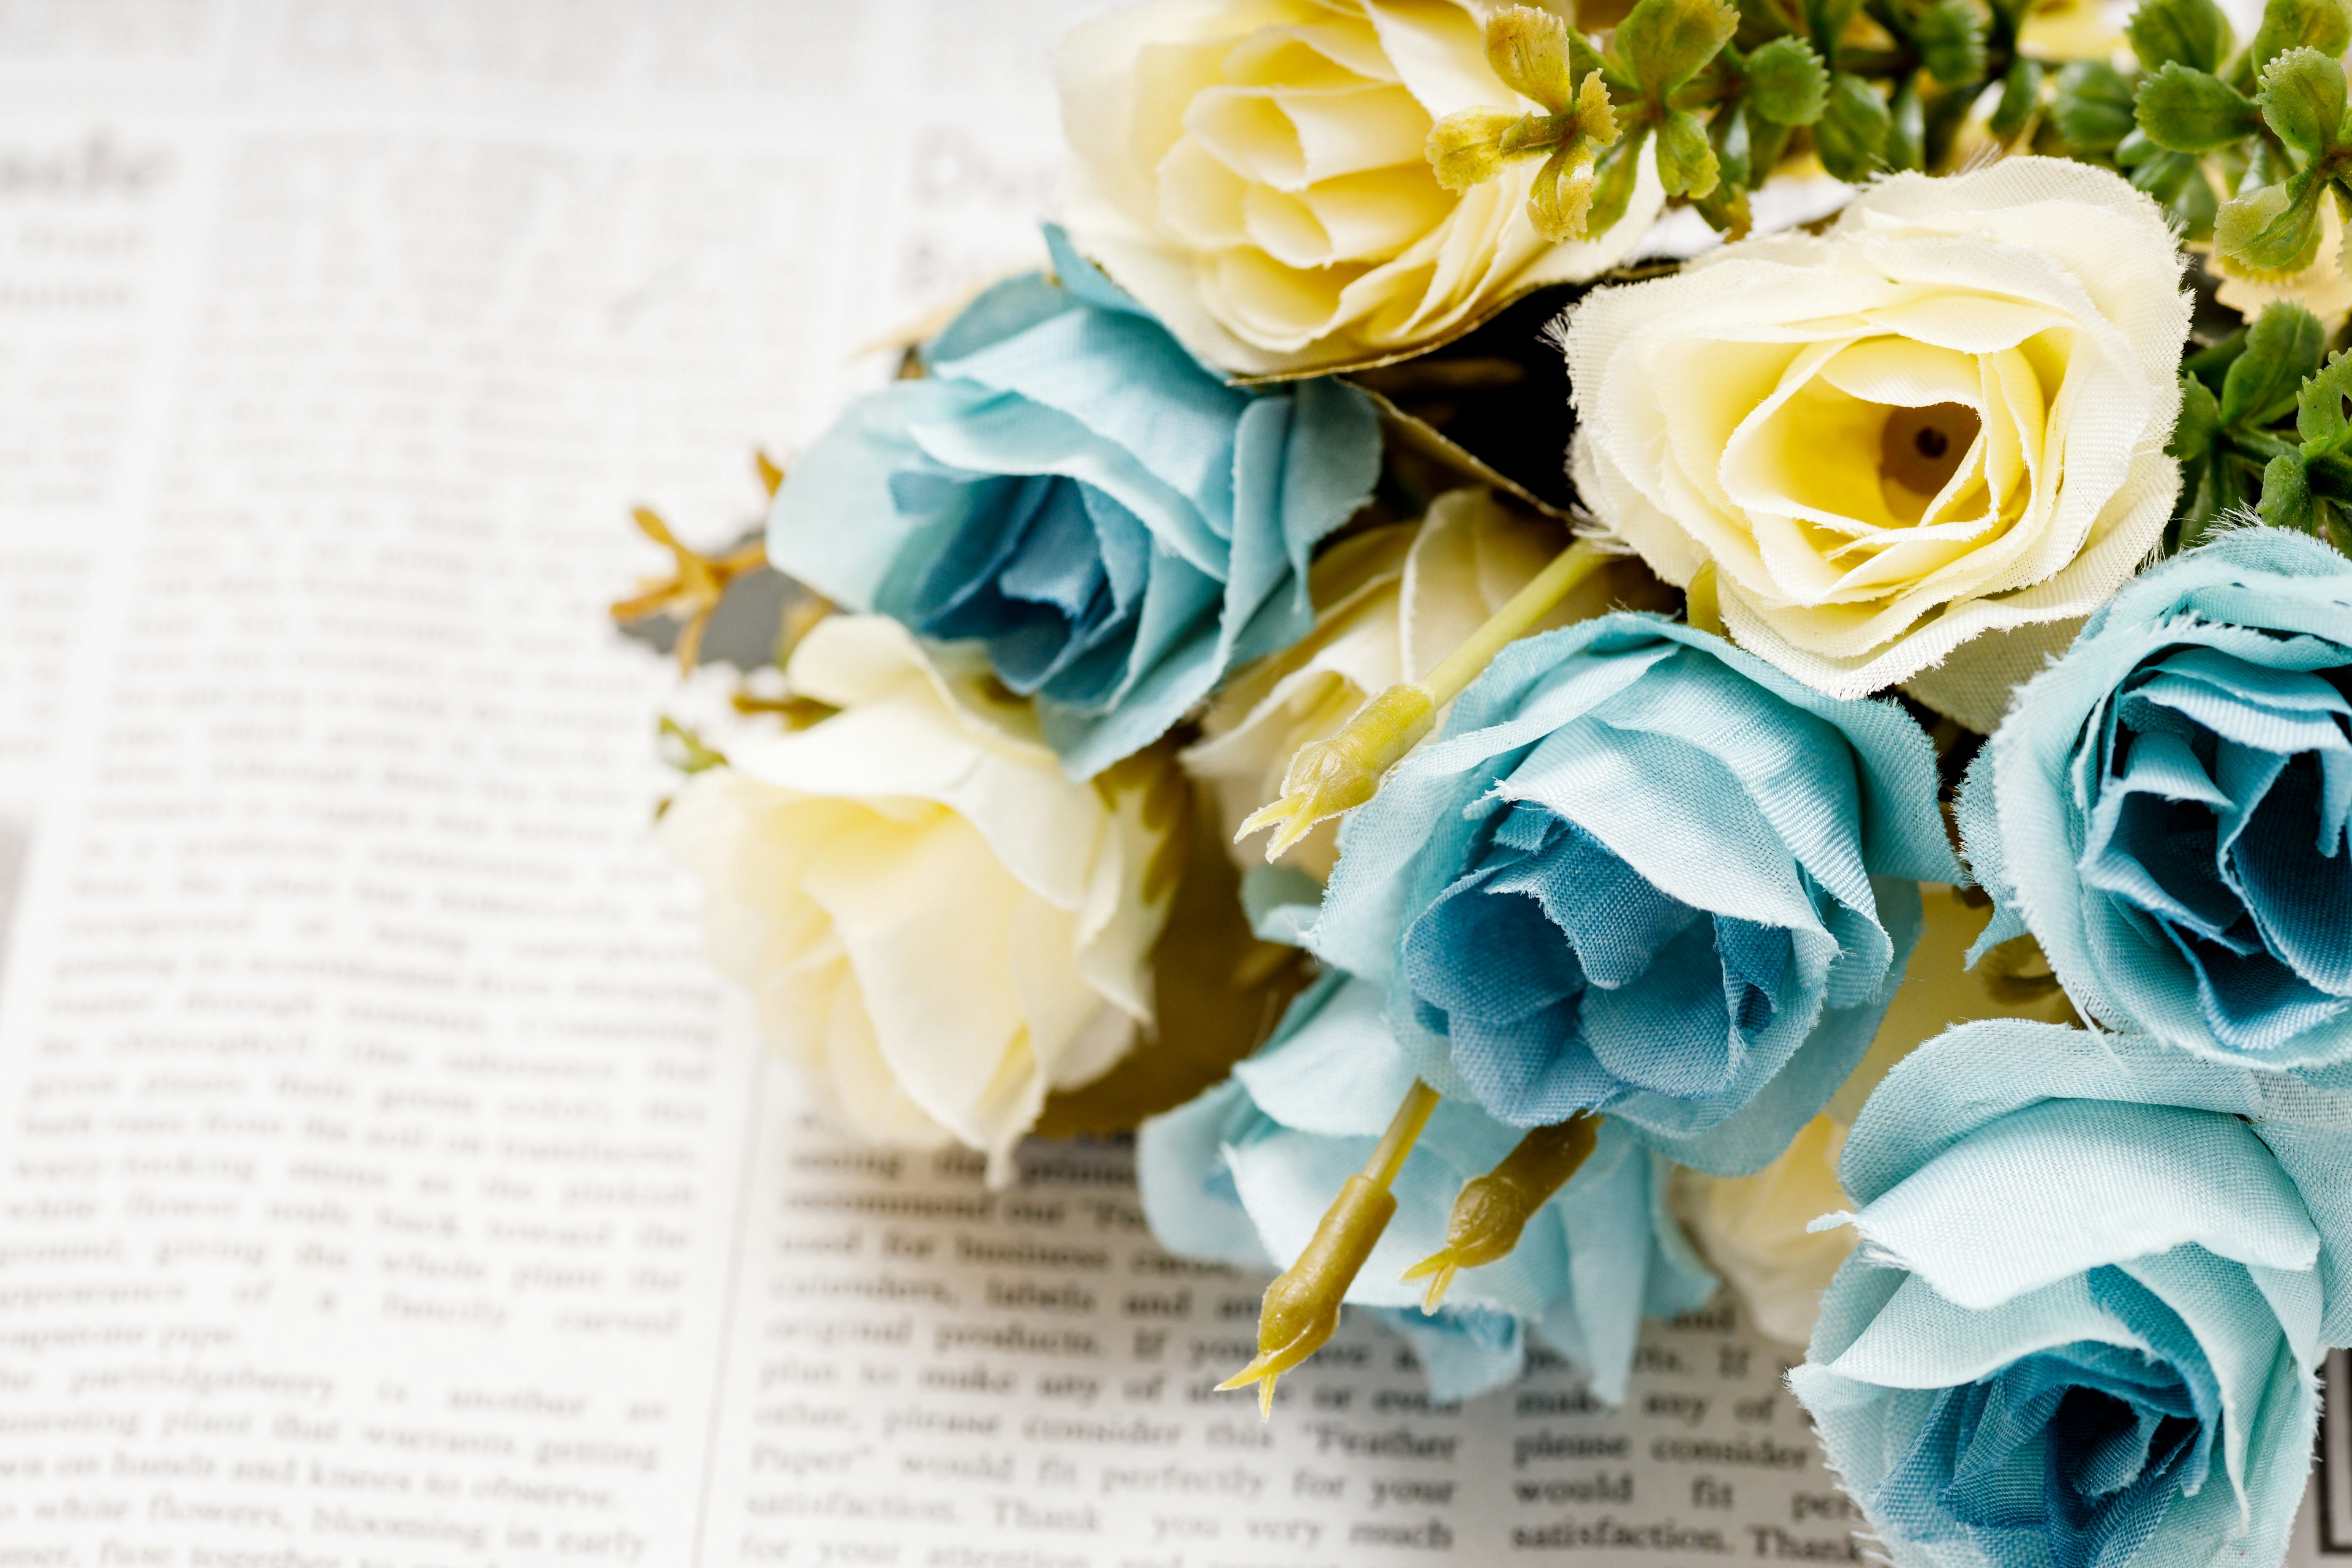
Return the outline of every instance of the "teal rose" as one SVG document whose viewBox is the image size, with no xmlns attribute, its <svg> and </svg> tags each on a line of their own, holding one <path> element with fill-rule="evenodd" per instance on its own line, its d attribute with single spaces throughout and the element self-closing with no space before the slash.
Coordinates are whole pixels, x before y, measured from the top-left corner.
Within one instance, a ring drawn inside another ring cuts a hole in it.
<svg viewBox="0 0 2352 1568">
<path fill-rule="evenodd" d="M 928 638 L 980 643 L 1001 680 L 1035 703 L 1045 734 L 1073 777 L 1086 777 L 1155 740 L 1211 690 L 1233 665 L 1288 647 L 1313 625 L 1306 573 L 1313 547 L 1368 500 L 1381 463 L 1378 419 L 1369 396 L 1337 381 L 1306 381 L 1266 391 L 1228 385 L 1049 230 L 1057 275 L 1017 278 L 985 292 L 925 349 L 925 374 L 860 399 L 795 462 L 774 500 L 766 539 L 771 562 L 840 604 L 892 616 Z"/>
<path fill-rule="evenodd" d="M 1399 1208 L 1344 1299 L 1409 1335 L 1437 1401 L 1463 1400 L 1517 1379 L 1532 1336 L 1585 1369 L 1596 1394 L 1612 1402 L 1622 1398 L 1643 1316 L 1670 1316 L 1703 1305 L 1717 1284 L 1664 1207 L 1667 1163 L 1617 1124 L 1603 1124 L 1597 1145 L 1566 1185 L 1535 1211 L 1508 1257 L 1463 1274 L 1436 1314 L 1418 1310 L 1423 1289 L 1400 1274 L 1444 1245 L 1456 1194 L 1507 1155 L 1523 1134 L 1464 1100 L 1441 1102 L 1391 1187 Z M 1146 1121 L 1138 1135 L 1138 1180 L 1154 1237 L 1173 1253 L 1268 1273 L 1294 1263 L 1346 1177 L 1361 1168 L 1416 1074 L 1383 1021 L 1378 988 L 1334 971 L 1294 1001 L 1275 1037 L 1223 1082 L 1178 1110 Z"/>
<path fill-rule="evenodd" d="M 1382 987 L 1390 1023 L 1422 1078 L 1515 1128 L 1555 1124 L 1580 1111 L 1602 1111 L 1672 1158 L 1721 1175 L 1751 1173 L 1776 1157 L 1857 1064 L 1901 978 L 1921 920 L 1916 881 L 1960 877 L 1940 826 L 1934 752 L 1917 724 L 1893 704 L 1828 698 L 1715 637 L 1648 615 L 1617 614 L 1511 644 L 1455 703 L 1443 733 L 1406 759 L 1340 829 L 1340 858 L 1305 944 L 1327 962 Z"/>
<path fill-rule="evenodd" d="M 1897 1564 L 1996 1568 L 2281 1562 L 2305 1483 L 2316 1415 L 2315 1371 L 2325 1347 L 2352 1339 L 2352 1300 L 2342 1270 L 2352 1238 L 2352 1097 L 2187 1057 L 2145 1037 L 2109 1037 L 2019 1020 L 1991 1020 L 1955 1027 L 1898 1064 L 1864 1105 L 1841 1156 L 1841 1179 L 1857 1209 L 1816 1224 L 1852 1223 L 1862 1241 L 1828 1290 L 1806 1363 L 1790 1377 L 1834 1466 Z"/>
<path fill-rule="evenodd" d="M 1969 773 L 1959 818 L 1974 870 L 1999 906 L 1979 950 L 2031 931 L 2075 1003 L 2098 1020 L 2221 1062 L 2347 1078 L 2352 1057 L 2352 563 L 2312 539 L 2271 529 L 2227 532 L 2132 581 L 2090 619 L 2063 658 L 2019 691 L 2010 713 Z"/>
</svg>

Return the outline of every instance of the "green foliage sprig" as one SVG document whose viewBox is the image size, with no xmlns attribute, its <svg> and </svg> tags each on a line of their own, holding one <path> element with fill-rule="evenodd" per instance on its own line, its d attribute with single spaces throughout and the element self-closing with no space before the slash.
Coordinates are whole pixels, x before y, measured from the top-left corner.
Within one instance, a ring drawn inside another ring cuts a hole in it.
<svg viewBox="0 0 2352 1568">
<path fill-rule="evenodd" d="M 2326 355 L 2323 325 L 2302 307 L 2282 302 L 2266 308 L 2252 325 L 2189 355 L 2182 363 L 2182 412 L 2167 452 L 2182 461 L 2183 495 L 2177 515 L 2176 548 L 2192 547 L 2216 527 L 2250 514 L 2267 523 L 2311 533 L 2352 554 L 2352 439 L 2345 404 L 2352 395 L 2352 354 Z"/>
<path fill-rule="evenodd" d="M 2149 190 L 2160 184 L 2191 192 L 2217 187 L 2230 196 L 2186 225 L 2191 237 L 2210 237 L 2224 262 L 2259 272 L 2292 272 L 2311 264 L 2321 238 L 2321 201 L 2352 199 L 2352 126 L 2347 126 L 2346 80 L 2340 58 L 2352 39 L 2352 0 L 2271 0 L 2253 39 L 2242 52 L 2214 0 L 2145 0 L 2130 24 L 2129 37 L 2145 72 L 2133 88 L 2135 138 L 2142 161 L 2167 172 L 2157 181 L 2134 179 Z"/>
<path fill-rule="evenodd" d="M 1738 237 L 1748 228 L 1748 195 L 1789 157 L 1810 147 L 1836 177 L 1857 182 L 1883 171 L 1947 166 L 1970 107 L 1998 84 L 1994 133 L 2013 136 L 2040 121 L 2042 67 L 2017 54 L 2017 35 L 2029 0 L 1638 0 L 1604 47 L 1552 12 L 1521 5 L 1499 11 L 1487 22 L 1486 50 L 1498 76 L 1540 109 L 1525 116 L 1496 109 L 1465 110 L 1438 122 L 1426 153 L 1443 184 L 1457 191 L 1496 177 L 1513 160 L 1543 155 L 1529 199 L 1529 217 L 1547 237 L 1563 240 L 1605 230 L 1626 210 L 1643 146 L 1654 139 L 1659 174 L 1670 198 L 1695 205 L 1714 227 Z M 2112 146 L 2132 130 L 2130 86 L 2111 89 L 2105 122 L 2084 125 Z M 2079 91 L 2061 101 L 2088 106 Z"/>
<path fill-rule="evenodd" d="M 1809 147 L 1832 176 L 1856 182 L 1887 170 L 1948 168 L 1973 112 L 1997 142 L 2114 167 L 2160 202 L 2189 239 L 2211 239 L 2226 262 L 2254 272 L 2288 273 L 2311 264 L 2321 237 L 2321 204 L 2332 197 L 2352 211 L 2352 128 L 2341 58 L 2352 39 L 2352 0 L 2271 0 L 2254 38 L 2242 48 L 2216 0 L 2144 0 L 2126 26 L 2135 68 L 2086 58 L 2054 70 L 2018 50 L 2028 0 L 1638 0 L 1604 47 L 1552 12 L 1521 5 L 1496 13 L 1486 27 L 1488 57 L 1512 89 L 1543 107 L 1531 115 L 1485 108 L 1446 117 L 1430 134 L 1428 157 L 1450 190 L 1490 180 L 1518 157 L 1543 155 L 1529 213 L 1546 237 L 1562 240 L 1604 230 L 1625 211 L 1643 147 L 1655 138 L 1659 171 L 1670 198 L 1696 205 L 1715 227 L 1737 236 L 1748 228 L 1748 197 L 1786 158 Z"/>
</svg>

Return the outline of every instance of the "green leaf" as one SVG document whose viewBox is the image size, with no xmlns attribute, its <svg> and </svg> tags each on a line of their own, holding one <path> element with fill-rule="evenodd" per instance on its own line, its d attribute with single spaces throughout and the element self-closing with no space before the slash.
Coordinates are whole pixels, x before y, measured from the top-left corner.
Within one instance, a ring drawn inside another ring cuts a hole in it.
<svg viewBox="0 0 2352 1568">
<path fill-rule="evenodd" d="M 2315 498 L 2341 505 L 2352 503 L 2352 464 L 2338 455 L 2328 454 L 2306 459 L 2305 467 L 2305 479 Z"/>
<path fill-rule="evenodd" d="M 2030 6 L 2031 0 L 1988 0 L 1997 20 L 2000 33 L 2003 39 L 2013 44 Z"/>
<path fill-rule="evenodd" d="M 2306 47 L 2282 52 L 2263 69 L 2255 100 L 2264 121 L 2284 143 L 2310 159 L 2322 156 L 2339 142 L 2347 104 L 2345 68 L 2336 59 Z"/>
<path fill-rule="evenodd" d="M 1747 188 L 1726 180 L 1719 184 L 1708 197 L 1695 199 L 1693 205 L 1712 229 L 1734 240 L 1746 237 L 1753 224 Z"/>
<path fill-rule="evenodd" d="M 2303 460 L 2303 483 L 2309 484 L 2315 500 L 2333 500 L 2336 509 L 2352 503 L 2352 465 L 2334 453 Z M 2343 516 L 2338 512 L 2335 527 L 2343 527 Z M 2343 542 L 2338 538 L 2335 547 L 2343 550 Z"/>
<path fill-rule="evenodd" d="M 1699 198 L 1709 194 L 1719 181 L 1719 165 L 1704 124 L 1688 110 L 1670 110 L 1658 129 L 1657 169 L 1666 193 Z"/>
<path fill-rule="evenodd" d="M 1889 132 L 1884 155 L 1886 165 L 1895 171 L 1919 170 L 1924 167 L 1924 124 L 1918 84 L 1920 74 L 1914 72 L 1905 78 L 1889 104 Z"/>
<path fill-rule="evenodd" d="M 2014 59 L 2004 76 L 2001 95 L 1988 125 L 1993 135 L 2006 142 L 2021 132 L 2038 105 L 2043 69 L 2040 62 L 2021 56 Z"/>
<path fill-rule="evenodd" d="M 1748 56 L 1745 68 L 1749 104 L 1761 118 L 1782 126 L 1810 125 L 1820 118 L 1827 102 L 1829 75 L 1825 64 L 1802 39 L 1785 36 L 1764 45 Z"/>
<path fill-rule="evenodd" d="M 1486 50 L 1490 66 L 1512 90 L 1538 103 L 1556 115 L 1570 112 L 1576 79 L 1571 68 L 1569 23 L 1558 15 L 1528 5 L 1513 5 L 1495 13 L 1486 24 Z"/>
<path fill-rule="evenodd" d="M 2302 384 L 2296 398 L 2296 428 L 2303 444 L 2303 455 L 2308 459 L 2328 455 L 2341 448 L 2352 437 L 2352 420 L 2346 419 L 2345 400 L 2352 397 L 2352 357 L 2340 353 L 2331 357 L 2323 368 Z"/>
<path fill-rule="evenodd" d="M 2210 243 L 2213 237 L 2220 199 L 2210 181 L 2192 163 L 2190 177 L 2185 178 L 2176 194 L 2164 199 L 2168 215 L 2184 239 L 2202 244 Z M 2186 157 L 2179 154 L 2166 154 L 2168 159 Z"/>
<path fill-rule="evenodd" d="M 1824 169 L 1834 177 L 1849 183 L 1859 183 L 1885 165 L 1884 156 L 1892 126 L 1890 111 L 1868 81 L 1853 73 L 1836 72 L 1832 77 L 1827 105 L 1813 129 L 1815 145 Z"/>
<path fill-rule="evenodd" d="M 1592 231 L 1588 226 L 1595 183 L 1592 153 L 1582 142 L 1553 152 L 1530 184 L 1528 211 L 1531 224 L 1541 237 L 1554 242 L 1580 239 Z"/>
<path fill-rule="evenodd" d="M 2251 478 L 2237 464 L 2217 461 L 2200 465 L 2194 488 L 2181 510 L 2177 546 L 2184 550 L 2203 542 L 2223 518 L 2252 500 L 2248 487 Z"/>
<path fill-rule="evenodd" d="M 2228 368 L 2220 400 L 2220 416 L 2225 426 L 2256 428 L 2271 424 L 2296 406 L 2297 395 L 2304 381 L 2320 367 L 2326 333 L 2316 318 L 2299 305 L 2281 302 L 2267 306 L 2250 329 L 2243 352 Z"/>
<path fill-rule="evenodd" d="M 2234 34 L 2225 15 L 2214 0 L 2144 0 L 2126 25 L 2127 37 L 2143 66 L 2151 70 L 2174 62 L 2208 73 L 2218 72 L 2234 47 Z"/>
<path fill-rule="evenodd" d="M 2178 153 L 2200 153 L 2219 149 L 2254 134 L 2260 125 L 2256 104 L 2207 71 L 2176 62 L 2168 64 L 2142 81 L 2136 95 L 2136 124 L 2159 145 Z"/>
<path fill-rule="evenodd" d="M 1752 104 L 1744 115 L 1750 142 L 1748 157 L 1748 172 L 1746 183 L 1750 190 L 1759 188 L 1780 163 L 1793 133 L 1790 128 L 1772 122 L 1754 113 Z"/>
<path fill-rule="evenodd" d="M 1925 116 L 1924 156 L 1927 168 L 1948 169 L 1953 163 L 1956 145 L 1980 94 L 1973 91 L 1942 92 L 1924 100 Z"/>
<path fill-rule="evenodd" d="M 2059 74 L 2051 119 L 2061 135 L 2074 150 L 2102 153 L 2116 146 L 2135 126 L 2132 86 L 2120 73 L 2103 62 L 2079 59 L 2067 65 Z"/>
<path fill-rule="evenodd" d="M 1719 205 L 1733 201 L 1733 192 L 1744 193 L 1750 185 L 1751 115 L 1727 110 L 1717 113 L 1708 126 L 1708 135 L 1717 161 L 1723 188 L 1713 198 Z"/>
<path fill-rule="evenodd" d="M 2130 184 L 2163 203 L 2168 216 L 2190 238 L 2209 238 L 2219 200 L 2198 158 L 2161 149 L 2142 132 L 2137 131 L 2116 149 L 2117 165 L 2129 171 Z"/>
<path fill-rule="evenodd" d="M 2270 0 L 2253 42 L 2235 69 L 2248 81 L 2257 79 L 2275 57 L 2294 47 L 2310 47 L 2331 58 L 2341 57 L 2352 41 L 2352 0 Z"/>
<path fill-rule="evenodd" d="M 1647 126 L 1636 126 L 1631 132 L 1605 149 L 1599 161 L 1591 208 L 1586 218 L 1586 233 L 1595 235 L 1607 231 L 1624 216 L 1636 184 L 1640 163 L 1639 152 L 1648 133 Z"/>
<path fill-rule="evenodd" d="M 2272 459 L 2263 469 L 2261 494 L 2254 510 L 2265 524 L 2312 532 L 2315 521 L 2314 502 L 2302 458 L 2284 455 Z"/>
<path fill-rule="evenodd" d="M 2215 246 L 2224 258 L 2258 271 L 2296 272 L 2310 265 L 2316 254 L 2320 234 L 2319 199 L 2325 188 L 2310 171 L 2279 184 L 2262 186 L 2221 205 L 2215 222 Z"/>
<path fill-rule="evenodd" d="M 2212 343 L 2185 354 L 2181 365 L 2182 372 L 2203 382 L 2218 395 L 2228 368 L 2245 351 L 2249 331 L 2245 326 L 2240 326 Z"/>
<path fill-rule="evenodd" d="M 1736 6 L 1724 0 L 1640 0 L 1617 28 L 1614 46 L 1645 94 L 1661 99 L 1706 65 L 1737 31 L 1738 17 Z"/>
<path fill-rule="evenodd" d="M 1860 0 L 1804 0 L 1804 9 L 1814 50 L 1825 59 L 1832 58 L 1837 41 L 1859 6 Z"/>
<path fill-rule="evenodd" d="M 2222 421 L 2218 401 L 2203 382 L 2191 375 L 2180 376 L 2181 408 L 2172 435 L 2164 449 L 2167 455 L 2186 462 L 2210 457 L 2214 440 Z"/>
<path fill-rule="evenodd" d="M 1977 82 L 1984 77 L 1987 66 L 1986 26 L 1983 18 L 1967 0 L 1940 0 L 1919 14 L 1912 27 L 1912 40 L 1927 72 L 1941 85 L 1958 88 Z"/>
</svg>

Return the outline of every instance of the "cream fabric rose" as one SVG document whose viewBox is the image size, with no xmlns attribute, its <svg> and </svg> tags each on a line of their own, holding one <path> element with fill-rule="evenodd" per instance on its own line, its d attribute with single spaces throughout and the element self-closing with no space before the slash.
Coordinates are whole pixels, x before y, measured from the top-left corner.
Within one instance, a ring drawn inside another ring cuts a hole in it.
<svg viewBox="0 0 2352 1568">
<path fill-rule="evenodd" d="M 1563 530 L 1505 508 L 1484 488 L 1449 491 L 1433 502 L 1423 523 L 1388 527 L 1344 541 L 1318 560 L 1310 584 L 1318 606 L 1318 626 L 1301 643 L 1255 667 L 1221 693 L 1203 719 L 1206 737 L 1180 754 L 1185 770 L 1211 784 L 1228 840 L 1250 813 L 1280 795 L 1284 773 L 1298 747 L 1338 732 L 1365 700 L 1393 684 L 1427 674 L 1568 544 Z M 1538 630 L 1599 614 L 1639 586 L 1625 570 L 1604 570 L 1579 584 Z M 1284 859 L 1322 881 L 1336 863 L 1338 818 L 1320 824 L 1290 849 Z M 1244 868 L 1261 863 L 1254 846 L 1240 846 L 1235 856 Z"/>
<path fill-rule="evenodd" d="M 1717 1178 L 1678 1166 L 1671 1204 L 1706 1259 L 1738 1290 L 1759 1329 L 1782 1343 L 1801 1347 L 1810 1340 L 1822 1294 L 1855 1243 L 1850 1227 L 1814 1234 L 1806 1229 L 1815 1217 L 1849 1207 L 1835 1171 L 1847 1129 L 1824 1114 L 1808 1122 L 1782 1154 L 1761 1171 L 1742 1178 Z"/>
<path fill-rule="evenodd" d="M 837 616 L 817 625 L 795 649 L 786 673 L 793 691 L 842 710 L 812 728 L 731 743 L 729 765 L 694 776 L 663 816 L 660 836 L 706 888 L 708 940 L 720 969 L 751 991 L 762 1033 L 851 1131 L 877 1142 L 929 1148 L 957 1141 L 989 1153 L 992 1180 L 1010 1174 L 1010 1153 L 1052 1090 L 1097 1078 L 1126 1052 L 1149 1013 L 1149 955 L 1166 912 L 1141 891 L 1157 837 L 1142 826 L 1140 795 L 1066 782 L 1023 705 L 992 698 L 984 665 L 930 664 L 902 626 L 885 617 Z"/>
<path fill-rule="evenodd" d="M 1082 25 L 1065 40 L 1057 60 L 1064 122 L 1073 158 L 1062 205 L 1073 239 L 1200 356 L 1244 374 L 1323 370 L 1398 355 L 1462 331 L 1517 292 L 1540 284 L 1591 278 L 1623 258 L 1658 214 L 1664 198 L 1647 149 L 1625 217 L 1597 238 L 1555 246 L 1535 234 L 1525 207 L 1539 159 L 1516 160 L 1501 177 L 1457 195 L 1440 187 L 1423 154 L 1430 127 L 1446 113 L 1478 106 L 1530 110 L 1487 65 L 1482 31 L 1488 6 L 1451 0 L 1154 0 Z"/>
<path fill-rule="evenodd" d="M 1869 187 L 1822 237 L 1789 235 L 1731 245 L 1670 278 L 1593 293 L 1562 324 L 1579 416 L 1570 467 L 1583 501 L 1667 580 L 1682 585 L 1712 560 L 1724 618 L 1736 640 L 1832 696 L 1855 697 L 1911 678 L 1980 633 L 2084 616 L 2133 571 L 2161 536 L 2179 479 L 2162 449 L 2178 412 L 2177 363 L 2189 318 L 2176 244 L 2157 205 L 2112 173 L 2072 162 L 2021 157 L 1953 178 L 1899 175 Z"/>
</svg>

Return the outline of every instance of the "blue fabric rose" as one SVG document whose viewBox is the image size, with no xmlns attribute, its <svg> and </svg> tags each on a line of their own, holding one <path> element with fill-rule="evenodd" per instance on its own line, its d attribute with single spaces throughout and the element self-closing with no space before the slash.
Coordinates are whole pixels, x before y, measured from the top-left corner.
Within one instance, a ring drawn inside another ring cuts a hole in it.
<svg viewBox="0 0 2352 1568">
<path fill-rule="evenodd" d="M 1418 1310 L 1423 1287 L 1400 1281 L 1402 1271 L 1444 1245 L 1448 1215 L 1464 1184 L 1501 1162 L 1523 1135 L 1461 1100 L 1441 1101 L 1392 1188 L 1399 1208 L 1345 1300 L 1375 1310 L 1411 1336 L 1435 1399 L 1452 1403 L 1512 1381 L 1521 1370 L 1529 1331 L 1587 1369 L 1594 1391 L 1612 1402 L 1622 1399 L 1642 1317 L 1689 1311 L 1710 1298 L 1717 1284 L 1664 1207 L 1667 1164 L 1613 1123 L 1604 1123 L 1596 1149 L 1568 1184 L 1529 1220 L 1514 1252 L 1498 1262 L 1461 1274 L 1439 1313 L 1425 1320 Z M 1291 1265 L 1346 1178 L 1361 1169 L 1416 1074 L 1382 1019 L 1378 988 L 1333 972 L 1295 1000 L 1276 1037 L 1223 1083 L 1176 1110 L 1146 1121 L 1138 1135 L 1138 1183 L 1153 1234 L 1172 1252 L 1267 1273 Z"/>
<path fill-rule="evenodd" d="M 1302 381 L 1265 392 L 1228 386 L 1049 230 L 1058 284 L 1039 274 L 1007 281 L 982 295 L 927 350 L 929 374 L 860 399 L 794 463 L 770 514 L 767 547 L 772 563 L 841 604 L 892 616 L 926 637 L 982 641 L 997 675 L 1015 691 L 1035 697 L 1046 735 L 1073 777 L 1086 777 L 1157 738 L 1238 662 L 1286 647 L 1313 624 L 1306 574 L 1310 550 L 1368 500 L 1381 462 L 1378 416 L 1364 393 L 1333 381 Z"/>
<path fill-rule="evenodd" d="M 2201 1057 L 2289 1070 L 2352 1061 L 2352 563 L 2305 535 L 2247 529 L 2179 555 L 2127 584 L 2092 617 L 2064 657 L 2026 686 L 1966 780 L 1959 815 L 1974 871 L 1999 905 L 1979 951 L 2031 931 L 2076 1005 L 2112 1027 L 2145 1032 Z"/>
<path fill-rule="evenodd" d="M 2282 1078 L 2193 1059 L 2146 1037 L 2108 1037 L 2021 1020 L 1966 1024 L 1919 1047 L 1874 1089 L 1843 1148 L 1840 1178 L 1853 1200 L 1862 1243 L 1828 1290 L 1807 1361 L 1790 1378 L 1836 1468 L 1898 1564 L 2045 1568 L 2282 1561 L 2305 1482 L 2315 1421 L 2315 1369 L 2326 1345 L 2346 1343 L 2352 1310 L 2342 1268 L 2352 1232 L 2345 1174 L 2352 1159 L 2352 1099 Z"/>
<path fill-rule="evenodd" d="M 1408 758 L 1340 830 L 1341 856 L 1307 945 L 1330 963 L 1383 985 L 1389 1018 L 1416 1070 L 1444 1095 L 1472 1098 L 1499 1121 L 1526 1128 L 1600 1109 L 1680 1162 L 1727 1176 L 1759 1170 L 1822 1108 L 1863 1055 L 1902 974 L 1921 919 L 1916 880 L 1960 877 L 1941 827 L 1934 752 L 1923 731 L 1895 706 L 1827 698 L 1717 637 L 1648 615 L 1618 614 L 1512 644 L 1456 702 L 1442 735 Z"/>
</svg>

